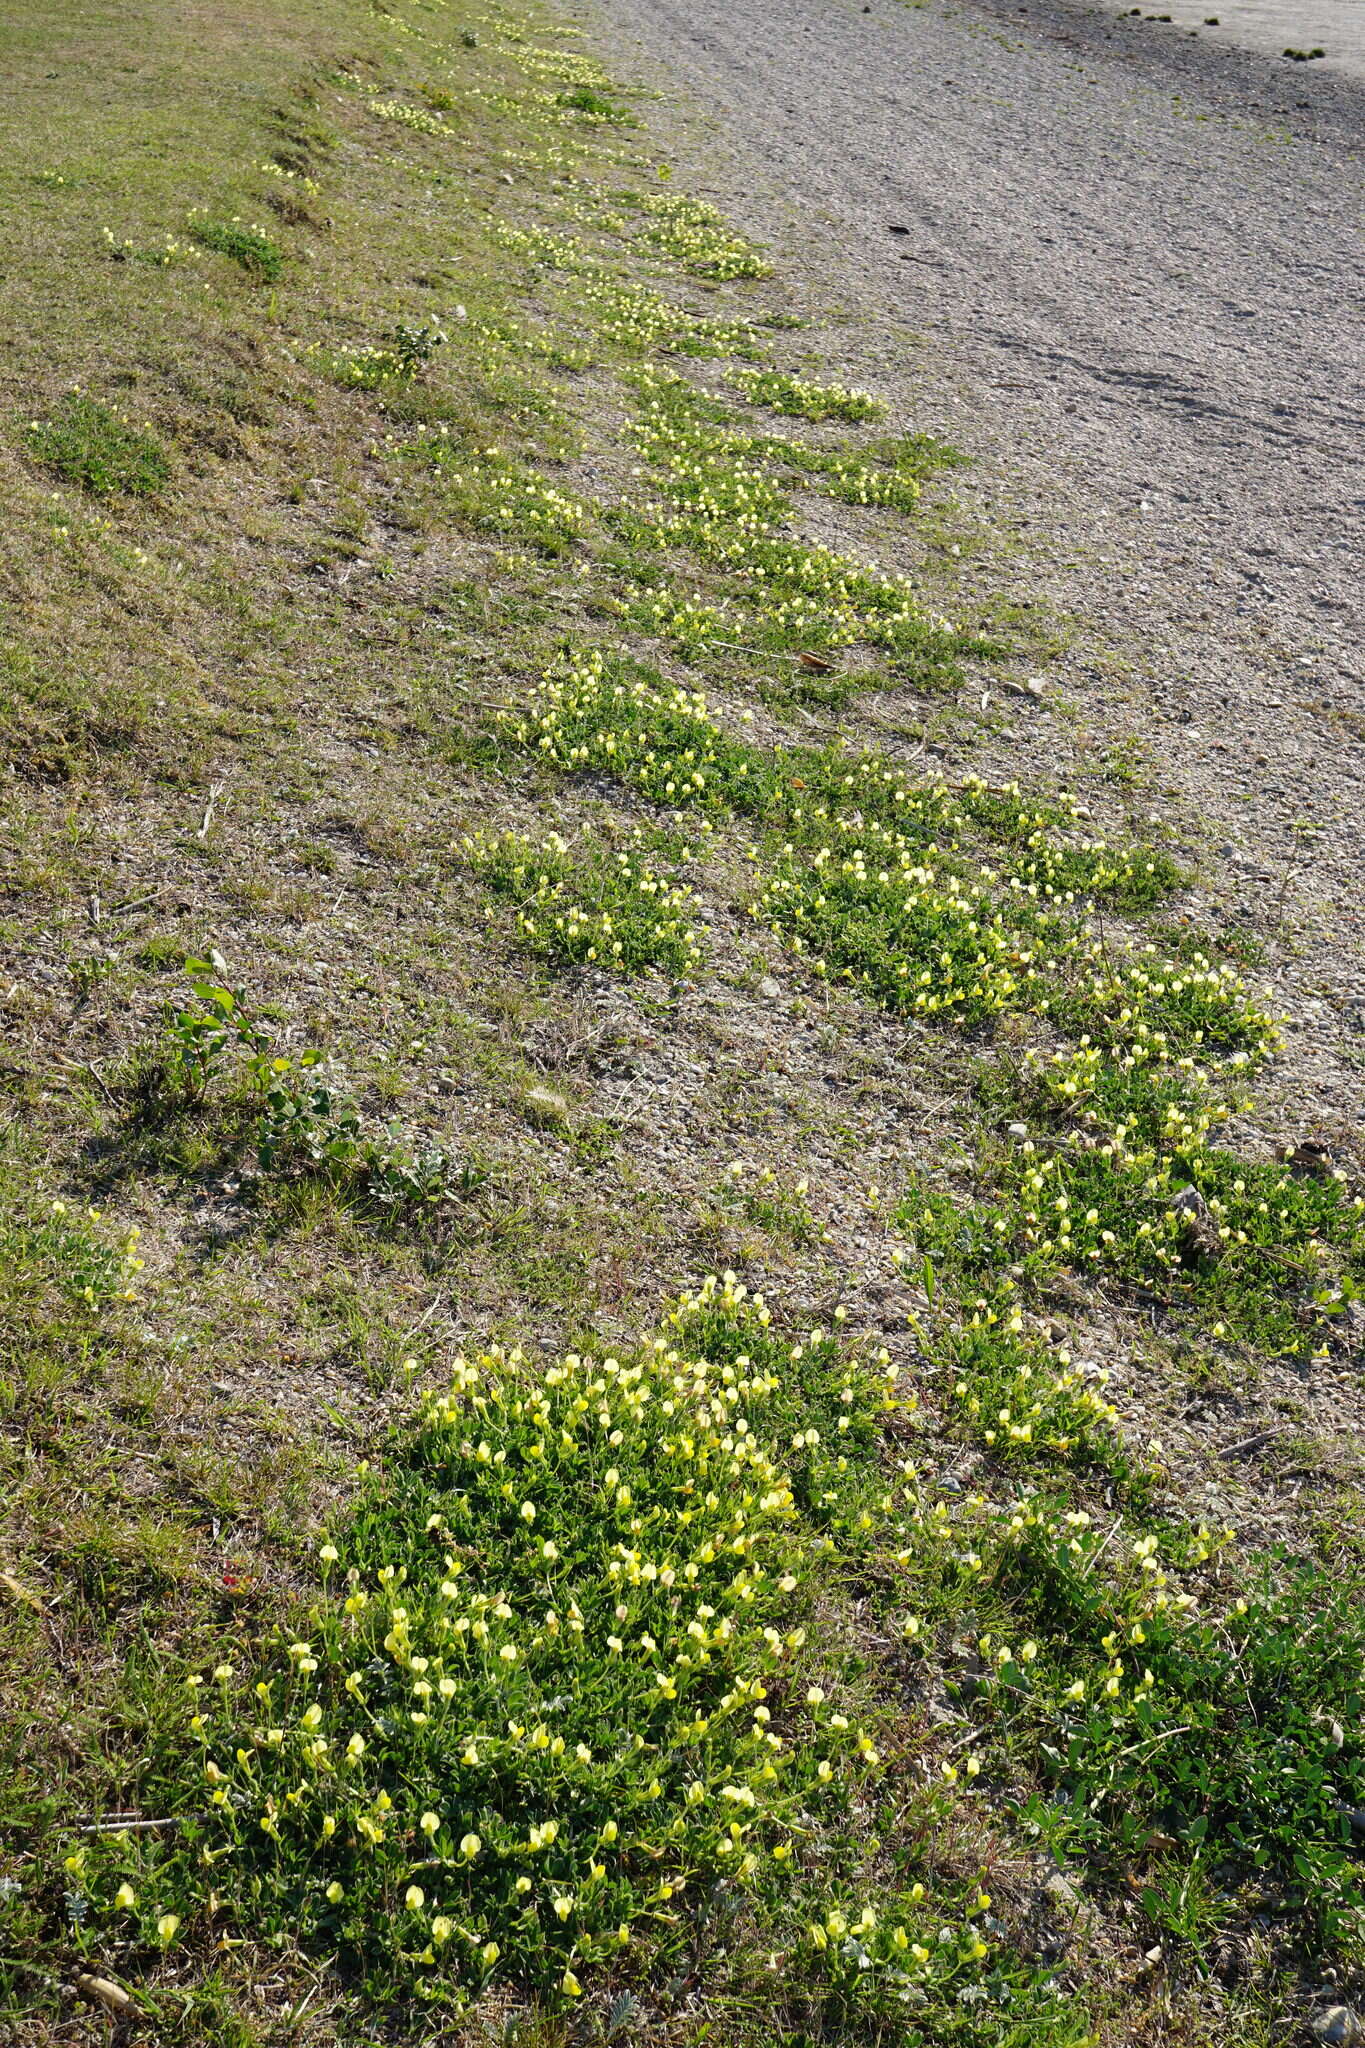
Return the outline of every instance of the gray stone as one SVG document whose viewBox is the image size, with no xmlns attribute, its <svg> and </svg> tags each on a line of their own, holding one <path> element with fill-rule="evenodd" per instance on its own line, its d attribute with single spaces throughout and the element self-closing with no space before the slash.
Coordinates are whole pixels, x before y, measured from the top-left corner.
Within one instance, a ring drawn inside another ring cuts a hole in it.
<svg viewBox="0 0 1365 2048">
<path fill-rule="evenodd" d="M 1365 2030 L 1356 2014 L 1347 2006 L 1337 2005 L 1326 2008 L 1314 2017 L 1312 2027 L 1315 2038 L 1327 2048 L 1361 2048 L 1365 2041 Z"/>
</svg>

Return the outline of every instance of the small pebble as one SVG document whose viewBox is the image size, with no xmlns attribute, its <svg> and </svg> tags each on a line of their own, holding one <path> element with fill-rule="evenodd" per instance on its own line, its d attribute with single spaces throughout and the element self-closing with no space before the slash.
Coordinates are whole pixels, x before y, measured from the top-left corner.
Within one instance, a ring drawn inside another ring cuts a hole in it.
<svg viewBox="0 0 1365 2048">
<path fill-rule="evenodd" d="M 1327 2048 L 1361 2048 L 1365 2040 L 1365 2029 L 1354 2012 L 1346 2006 L 1338 2005 L 1326 2008 L 1315 2016 L 1312 2025 L 1315 2038 Z"/>
</svg>

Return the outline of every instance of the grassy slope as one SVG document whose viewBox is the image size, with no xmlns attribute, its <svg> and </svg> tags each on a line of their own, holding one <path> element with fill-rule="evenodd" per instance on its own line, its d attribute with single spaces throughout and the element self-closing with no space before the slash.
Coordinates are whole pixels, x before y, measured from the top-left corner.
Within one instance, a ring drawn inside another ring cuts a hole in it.
<svg viewBox="0 0 1365 2048">
<path fill-rule="evenodd" d="M 624 1856 L 615 1900 L 633 1941 L 607 1961 L 584 1922 L 585 2006 L 564 2003 L 562 1935 L 486 1918 L 504 1954 L 474 1971 L 473 2039 L 531 2003 L 547 2031 L 642 2037 L 1042 2040 L 1251 2038 L 1301 2009 L 1325 1964 L 1349 1983 L 1360 1941 L 1348 1805 L 1360 1759 L 1359 1644 L 1320 1567 L 1358 1578 L 1347 1490 L 1330 1537 L 1308 1512 L 1246 1631 L 1231 1602 L 1260 1565 L 1193 1534 L 1211 1499 L 1243 1506 L 1211 1454 L 1167 1467 L 1144 1446 L 1191 1392 L 1254 1386 L 1277 1348 L 1347 1352 L 1298 1275 L 1316 1231 L 1330 1279 L 1359 1253 L 1311 1170 L 1291 1184 L 1268 1264 L 1221 1264 L 1182 1245 L 1172 1278 L 1122 1220 L 1168 1212 L 1146 1164 L 1111 1189 L 1117 1234 L 1097 1323 L 1066 1248 L 1030 1229 L 1008 1122 L 1054 1133 L 1063 1109 L 1016 1062 L 1029 1036 L 1117 1032 L 1115 1000 L 1065 980 L 1013 995 L 936 901 L 934 937 L 914 937 L 855 877 L 833 912 L 802 897 L 822 842 L 798 796 L 843 771 L 771 746 L 857 727 L 857 688 L 888 681 L 904 739 L 971 741 L 953 675 L 1009 660 L 978 590 L 947 580 L 952 516 L 802 499 L 808 533 L 907 564 L 964 630 L 846 648 L 844 596 L 783 613 L 776 557 L 753 604 L 720 555 L 776 475 L 903 503 L 949 452 L 741 407 L 709 358 L 670 358 L 610 293 L 626 281 L 755 330 L 725 343 L 818 375 L 806 342 L 781 340 L 781 290 L 716 222 L 639 206 L 671 190 L 611 92 L 563 58 L 528 65 L 511 17 L 270 2 L 205 10 L 42 8 L 2 30 L 7 106 L 4 430 L 5 1088 L 0 1585 L 0 2014 L 20 2041 L 102 2039 L 105 2020 L 66 1988 L 90 1965 L 132 1986 L 150 2038 L 222 2043 L 367 2038 L 428 2039 L 403 1899 L 416 1849 L 367 1865 L 366 1932 L 318 1923 L 302 1850 L 216 1916 L 177 1828 L 152 1827 L 106 1857 L 96 1819 L 166 1820 L 203 1797 L 184 1765 L 185 1676 L 229 1656 L 253 1679 L 313 1600 L 320 1525 L 368 1571 L 453 1506 L 417 1451 L 390 1493 L 354 1473 L 465 1342 L 630 1343 L 691 1276 L 727 1264 L 769 1287 L 798 1330 L 845 1298 L 921 1403 L 883 1425 L 857 1392 L 858 1450 L 830 1482 L 837 1547 L 772 1614 L 813 1634 L 808 1673 L 875 1728 L 889 1767 L 840 1762 L 837 1812 L 809 1785 L 794 1892 L 765 1837 L 757 1884 L 735 1891 L 704 1828 L 679 1853 L 704 1909 L 664 1914 Z M 523 703 L 566 639 L 628 647 L 721 701 L 730 738 L 641 696 L 616 727 L 578 665 L 579 776 L 541 699 L 539 766 L 495 708 Z M 84 490 L 26 424 L 66 420 L 77 385 L 170 466 L 150 495 Z M 859 1986 L 842 1927 L 813 1941 L 802 1922 L 874 1897 L 917 1932 L 917 1883 L 959 1944 L 902 1998 L 891 1948 Z M 271 1079 L 187 991 L 184 960 L 214 947 L 275 1057 L 327 1056 Z M 961 841 L 961 875 L 1032 861 L 1028 834 L 971 793 L 911 843 Z M 1212 1634 L 1163 1640 L 1128 1542 L 1149 1528 Z M 1163 1692 L 1108 1720 L 1106 1630 L 1146 1620 Z M 906 959 L 973 1024 L 994 1017 L 1004 1057 L 989 1073 L 904 998 Z M 695 887 L 698 963 L 615 866 L 622 849 Z M 757 1433 L 780 1468 L 796 1423 L 864 1380 L 833 1355 Z M 629 736 L 658 713 L 655 753 L 701 747 L 724 793 L 668 820 L 680 793 Z M 1099 1347 L 1144 1391 L 1117 1422 L 1061 1368 L 1059 1318 L 1077 1354 Z M 1059 889 L 1096 885 L 1073 818 L 1043 798 Z M 529 1768 L 483 1793 L 481 1828 L 561 1796 Z M 468 1554 L 521 1570 L 495 1500 L 468 1525 Z M 266 237 L 269 279 L 195 238 L 244 222 Z M 566 863 L 468 836 L 554 828 L 577 840 Z M 722 506 L 715 527 L 664 530 L 660 499 L 690 515 L 694 464 Z M 739 1312 L 690 1339 L 714 1364 L 761 1340 Z M 829 989 L 781 951 L 802 917 L 820 924 Z M 1012 1269 L 982 1253 L 971 1199 L 999 1200 Z M 391 337 L 437 320 L 450 335 L 408 376 Z M 613 979 L 601 925 L 569 942 L 553 919 L 572 900 L 625 944 Z M 1006 1443 L 992 1418 L 1044 1385 L 1046 1417 Z M 1064 1726 L 1074 1739 L 1065 1818 L 1041 1758 Z M 1080 1573 L 1048 1522 L 1054 1508 L 1093 1518 Z M 611 1795 L 649 1837 L 655 1797 L 626 1773 Z M 1124 879 L 1100 883 L 1134 927 L 1162 908 Z M 546 241 L 509 250 L 505 230 L 583 237 L 567 274 Z M 430 1765 L 392 1739 L 386 1782 L 412 1789 Z M 587 1497 L 566 1465 L 558 1537 L 569 1548 Z M 1022 1338 L 970 1332 L 975 1301 L 1007 1320 L 1022 1302 Z M 1230 1791 L 1212 1784 L 1210 1757 L 1238 1745 L 1250 1760 Z M 1138 1013 L 1180 1037 L 1181 1002 L 1141 994 Z M 566 892 L 518 923 L 530 869 Z M 142 1918 L 108 1910 L 125 1850 Z M 307 1623 L 343 1674 L 349 1654 L 327 1613 Z M 1160 1187 L 1204 1182 L 1195 1138 Z M 718 1741 L 708 1769 L 739 1779 L 753 1758 Z M 272 1087 L 295 1122 L 262 1148 Z M 570 1680 L 585 1697 L 617 1685 L 606 1663 Z M 1230 1045 L 1264 1037 L 1239 994 Z M 1052 1853 L 1089 1889 L 1073 1917 Z M 836 466 L 792 468 L 779 432 Z M 774 1691 L 804 1753 L 795 1684 Z M 632 448 L 621 427 L 642 402 L 656 408 Z M 752 862 L 776 891 L 752 919 Z"/>
</svg>

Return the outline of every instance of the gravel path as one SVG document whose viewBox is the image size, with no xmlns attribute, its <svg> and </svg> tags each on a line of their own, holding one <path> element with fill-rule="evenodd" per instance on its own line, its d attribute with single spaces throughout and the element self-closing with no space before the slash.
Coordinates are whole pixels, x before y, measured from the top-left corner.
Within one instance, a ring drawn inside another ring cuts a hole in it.
<svg viewBox="0 0 1365 2048">
<path fill-rule="evenodd" d="M 1162 789 L 1211 822 L 1229 883 L 1254 909 L 1286 887 L 1309 943 L 1296 994 L 1335 1031 L 1365 1030 L 1365 681 L 1360 632 L 1365 563 L 1365 396 L 1361 384 L 1365 251 L 1360 234 L 1365 87 L 1325 67 L 1290 65 L 1156 24 L 1068 4 L 925 0 L 590 0 L 589 37 L 617 75 L 660 85 L 665 97 L 645 114 L 692 181 L 778 250 L 812 307 L 852 307 L 835 340 L 843 369 L 893 396 L 915 424 L 952 434 L 979 459 L 975 489 L 1025 544 L 1019 583 L 1079 616 L 1083 630 L 1056 675 L 1076 711 L 1068 721 L 1020 713 L 1019 752 L 1045 764 L 1073 747 L 1077 718 L 1102 740 L 1133 733 L 1149 743 Z"/>
</svg>

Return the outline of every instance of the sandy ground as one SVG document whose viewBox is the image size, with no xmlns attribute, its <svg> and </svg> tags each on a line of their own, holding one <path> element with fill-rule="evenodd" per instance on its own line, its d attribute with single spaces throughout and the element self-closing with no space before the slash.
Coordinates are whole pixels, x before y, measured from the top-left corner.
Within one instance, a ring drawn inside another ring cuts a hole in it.
<svg viewBox="0 0 1365 2048">
<path fill-rule="evenodd" d="M 1081 622 L 1053 677 L 1069 714 L 1025 707 L 1003 737 L 1000 764 L 1026 775 L 1066 767 L 1080 728 L 1095 744 L 1134 737 L 1154 765 L 1154 792 L 1208 827 L 1214 894 L 1258 919 L 1278 904 L 1290 933 L 1279 979 L 1309 1045 L 1346 1072 L 1327 1088 L 1336 1115 L 1359 1119 L 1365 1024 L 1365 402 L 1361 381 L 1365 256 L 1360 231 L 1365 89 L 1322 65 L 1293 65 L 1136 19 L 1066 4 L 868 0 L 592 0 L 579 16 L 614 71 L 663 88 L 647 117 L 698 188 L 774 246 L 816 315 L 835 304 L 846 316 L 816 339 L 821 358 L 891 398 L 907 422 L 950 435 L 976 456 L 976 501 L 1012 529 L 1016 588 L 1036 591 Z"/>
<path fill-rule="evenodd" d="M 1365 79 L 1365 0 L 1234 0 L 1230 6 L 1213 0 L 1202 10 L 1184 0 L 1183 6 L 1171 5 L 1174 23 L 1247 44 L 1281 57 L 1287 47 L 1301 51 L 1322 48 L 1324 63 Z M 1143 13 L 1168 11 L 1151 4 Z M 1217 15 L 1216 24 L 1209 22 L 1209 15 Z"/>
</svg>

